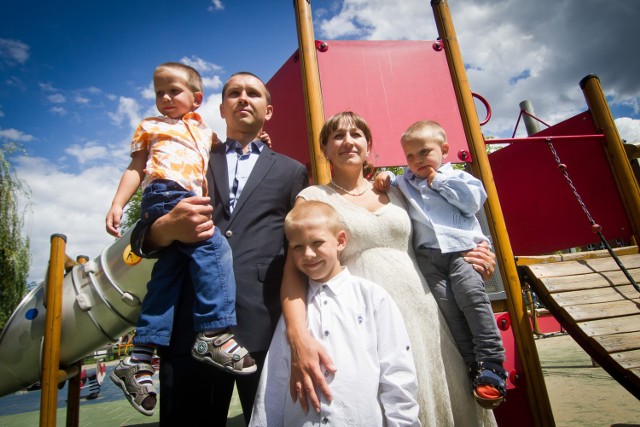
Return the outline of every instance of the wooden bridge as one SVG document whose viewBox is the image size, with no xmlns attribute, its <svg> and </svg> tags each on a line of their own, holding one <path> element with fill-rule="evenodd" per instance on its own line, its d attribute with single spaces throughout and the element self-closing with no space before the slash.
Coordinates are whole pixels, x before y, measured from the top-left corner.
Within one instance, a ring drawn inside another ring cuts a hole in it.
<svg viewBox="0 0 640 427">
<path fill-rule="evenodd" d="M 640 399 L 640 293 L 633 286 L 606 250 L 559 255 L 518 257 L 517 261 L 523 281 L 527 282 L 547 308 L 581 347 L 607 372 L 637 398 Z M 617 256 L 635 281 L 640 281 L 640 255 L 636 246 L 616 250 Z"/>
</svg>

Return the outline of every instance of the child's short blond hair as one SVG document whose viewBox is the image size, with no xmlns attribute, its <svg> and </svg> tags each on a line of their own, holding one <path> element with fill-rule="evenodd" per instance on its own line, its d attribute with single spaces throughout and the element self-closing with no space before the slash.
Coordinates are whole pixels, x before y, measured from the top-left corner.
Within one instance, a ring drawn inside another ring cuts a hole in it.
<svg viewBox="0 0 640 427">
<path fill-rule="evenodd" d="M 441 146 L 447 142 L 447 139 L 445 131 L 441 125 L 434 121 L 430 120 L 421 120 L 411 125 L 403 134 L 401 138 L 401 143 L 406 141 L 419 139 L 420 140 L 425 140 L 436 141 Z"/>
<path fill-rule="evenodd" d="M 176 70 L 185 73 L 187 78 L 187 83 L 190 89 L 193 93 L 198 92 L 203 92 L 203 82 L 201 77 L 198 71 L 194 68 L 185 64 L 177 62 L 166 62 L 156 67 L 154 74 L 163 69 Z"/>
<path fill-rule="evenodd" d="M 293 209 L 285 216 L 284 227 L 285 234 L 288 239 L 293 229 L 297 227 L 304 227 L 311 224 L 315 225 L 320 224 L 325 225 L 333 234 L 337 235 L 343 228 L 336 210 L 330 205 L 324 202 L 312 200 L 309 200 L 295 205 Z"/>
</svg>

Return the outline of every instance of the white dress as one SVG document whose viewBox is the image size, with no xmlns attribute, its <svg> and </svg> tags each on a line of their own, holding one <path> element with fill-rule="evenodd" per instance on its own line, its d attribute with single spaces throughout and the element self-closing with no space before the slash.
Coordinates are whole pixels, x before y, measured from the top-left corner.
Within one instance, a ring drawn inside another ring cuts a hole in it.
<svg viewBox="0 0 640 427">
<path fill-rule="evenodd" d="M 390 203 L 372 212 L 350 202 L 330 187 L 324 186 L 313 186 L 302 191 L 298 197 L 308 200 L 318 200 L 326 202 L 336 209 L 348 236 L 346 248 L 341 255 L 341 265 L 348 267 L 353 275 L 363 277 L 381 285 L 392 297 L 401 310 L 412 345 L 418 375 L 420 418 L 423 426 L 496 426 L 492 411 L 482 409 L 472 397 L 470 382 L 467 376 L 467 370 L 427 284 L 418 269 L 411 243 L 411 224 L 402 195 L 393 187 L 389 192 Z"/>
</svg>

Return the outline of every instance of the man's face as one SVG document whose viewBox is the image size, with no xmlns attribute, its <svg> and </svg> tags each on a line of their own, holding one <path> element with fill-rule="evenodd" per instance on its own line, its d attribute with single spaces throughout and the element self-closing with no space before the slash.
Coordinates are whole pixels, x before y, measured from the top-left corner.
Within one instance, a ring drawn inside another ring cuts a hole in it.
<svg viewBox="0 0 640 427">
<path fill-rule="evenodd" d="M 259 132 L 263 127 L 265 122 L 271 118 L 272 112 L 272 106 L 268 104 L 266 93 L 266 89 L 261 81 L 253 76 L 240 74 L 232 77 L 228 82 L 220 108 L 221 116 L 225 119 L 228 130 L 239 132 Z"/>
</svg>

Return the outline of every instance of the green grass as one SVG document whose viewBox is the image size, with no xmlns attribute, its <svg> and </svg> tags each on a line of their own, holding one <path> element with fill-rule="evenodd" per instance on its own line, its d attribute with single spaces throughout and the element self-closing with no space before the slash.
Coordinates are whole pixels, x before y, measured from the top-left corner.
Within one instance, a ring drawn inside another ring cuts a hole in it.
<svg viewBox="0 0 640 427">
<path fill-rule="evenodd" d="M 154 416 L 148 417 L 137 412 L 125 399 L 90 405 L 85 404 L 80 406 L 80 426 L 103 427 L 126 426 L 130 427 L 139 426 L 155 427 L 159 425 L 159 406 Z M 39 411 L 4 416 L 0 416 L 0 426 L 7 427 L 31 427 L 39 425 L 40 417 Z M 240 402 L 235 391 L 230 406 L 227 427 L 239 427 L 244 426 Z M 66 425 L 66 408 L 62 408 L 57 411 L 56 425 L 61 426 Z"/>
</svg>

